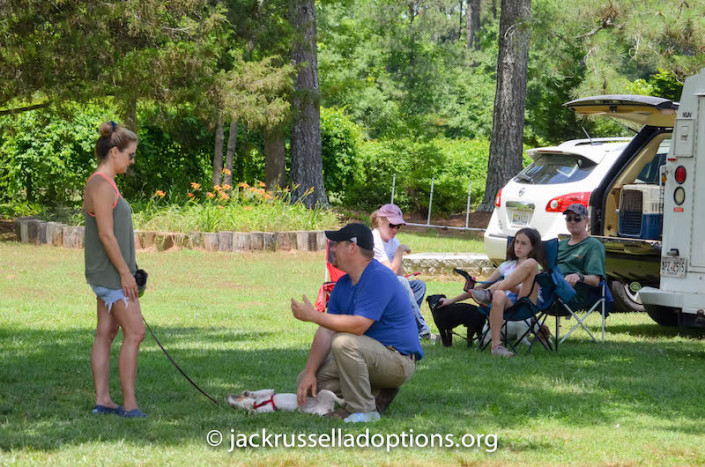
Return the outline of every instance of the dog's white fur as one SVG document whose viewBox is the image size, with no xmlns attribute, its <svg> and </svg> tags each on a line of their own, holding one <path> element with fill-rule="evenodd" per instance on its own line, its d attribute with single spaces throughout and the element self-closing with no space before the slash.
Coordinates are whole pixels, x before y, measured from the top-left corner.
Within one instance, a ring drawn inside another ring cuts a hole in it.
<svg viewBox="0 0 705 467">
<path fill-rule="evenodd" d="M 524 321 L 507 321 L 506 334 L 508 339 L 513 343 L 521 336 L 526 334 L 519 343 L 529 346 L 532 334 L 527 332 L 529 329 L 529 324 Z M 533 331 L 545 340 L 550 338 L 550 331 L 549 336 L 545 335 L 546 328 L 543 332 L 537 322 L 533 324 Z M 484 336 L 483 345 L 488 344 L 491 339 L 491 333 L 487 330 L 489 330 L 488 324 L 485 324 L 483 331 Z"/>
<path fill-rule="evenodd" d="M 272 399 L 277 411 L 294 411 L 298 410 L 305 413 L 315 414 L 322 416 L 333 411 L 336 403 L 342 405 L 345 401 L 337 396 L 331 391 L 327 390 L 319 390 L 316 397 L 308 397 L 306 403 L 299 408 L 297 400 L 297 395 L 293 393 L 276 393 L 271 389 L 265 389 L 256 391 L 245 391 L 240 395 L 226 395 L 225 400 L 230 406 L 247 410 L 251 413 L 256 413 L 275 412 L 274 408 L 271 403 L 265 403 Z M 260 406 L 255 409 L 256 405 Z"/>
</svg>

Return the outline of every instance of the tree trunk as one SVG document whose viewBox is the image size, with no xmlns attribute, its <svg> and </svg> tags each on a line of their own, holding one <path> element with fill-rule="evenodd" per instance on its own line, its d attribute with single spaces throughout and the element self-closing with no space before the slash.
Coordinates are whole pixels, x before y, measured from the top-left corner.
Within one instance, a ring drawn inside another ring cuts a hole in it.
<svg viewBox="0 0 705 467">
<path fill-rule="evenodd" d="M 491 10 L 493 18 L 494 19 L 498 18 L 497 17 L 497 9 L 496 0 L 491 0 Z M 520 0 L 518 1 L 523 1 L 521 0 Z"/>
<path fill-rule="evenodd" d="M 323 183 L 320 123 L 320 95 L 317 71 L 316 14 L 314 0 L 290 0 L 289 11 L 290 21 L 296 33 L 292 46 L 292 58 L 298 70 L 292 102 L 293 117 L 291 141 L 291 167 L 292 201 L 301 200 L 306 207 L 329 206 Z"/>
<path fill-rule="evenodd" d="M 238 119 L 234 118 L 231 122 L 228 139 L 227 148 L 225 167 L 227 170 L 224 177 L 223 184 L 232 186 L 233 174 L 233 162 L 236 149 L 238 132 Z"/>
<path fill-rule="evenodd" d="M 488 172 L 484 197 L 477 211 L 491 211 L 494 207 L 494 198 L 501 187 L 522 169 L 523 136 L 530 28 L 531 0 L 503 0 L 501 6 L 499 52 L 497 70 L 497 83 L 493 114 L 493 124 L 488 165 Z"/>
<path fill-rule="evenodd" d="M 221 184 L 221 179 L 223 164 L 224 127 L 223 117 L 218 114 L 215 132 L 215 143 L 213 163 L 213 171 L 212 182 L 214 186 Z"/>
<path fill-rule="evenodd" d="M 271 128 L 266 128 L 264 138 L 265 168 L 265 182 L 268 190 L 274 190 L 286 186 L 285 161 L 284 129 L 282 125 Z"/>
<path fill-rule="evenodd" d="M 126 127 L 136 133 L 138 128 L 137 121 L 137 108 L 136 110 L 137 103 L 137 99 L 134 97 L 130 97 L 126 105 L 126 109 L 125 120 L 124 122 Z"/>
<path fill-rule="evenodd" d="M 476 50 L 480 49 L 479 37 L 478 35 L 480 24 L 480 0 L 468 0 L 468 4 L 466 17 L 467 31 L 467 39 L 466 46 L 468 49 L 472 47 Z"/>
</svg>

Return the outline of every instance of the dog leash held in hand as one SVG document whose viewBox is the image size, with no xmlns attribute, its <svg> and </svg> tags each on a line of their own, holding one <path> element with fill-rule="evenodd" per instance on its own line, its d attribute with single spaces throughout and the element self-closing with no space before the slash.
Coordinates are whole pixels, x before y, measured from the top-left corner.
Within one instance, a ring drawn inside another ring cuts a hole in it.
<svg viewBox="0 0 705 467">
<path fill-rule="evenodd" d="M 142 317 L 145 324 L 157 344 L 161 349 L 166 356 L 178 371 L 200 392 L 209 399 L 215 404 L 220 407 L 219 402 L 207 393 L 202 389 L 184 372 L 170 355 L 160 342 L 151 328 L 144 318 Z"/>
<path fill-rule="evenodd" d="M 169 360 L 175 367 L 195 388 L 209 399 L 215 404 L 220 407 L 220 405 L 217 400 L 212 397 L 203 390 L 184 372 L 170 355 L 160 342 L 143 316 L 142 315 L 143 322 L 158 345 Z M 136 283 L 138 287 L 138 294 L 140 297 L 145 293 L 148 277 L 148 273 L 142 269 L 137 267 L 137 269 L 134 275 Z"/>
</svg>

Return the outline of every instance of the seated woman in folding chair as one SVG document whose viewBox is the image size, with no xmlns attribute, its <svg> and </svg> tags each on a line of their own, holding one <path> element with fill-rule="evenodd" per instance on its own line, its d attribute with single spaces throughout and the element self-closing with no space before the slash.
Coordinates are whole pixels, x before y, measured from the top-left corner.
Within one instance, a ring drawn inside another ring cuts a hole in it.
<svg viewBox="0 0 705 467">
<path fill-rule="evenodd" d="M 534 280 L 537 274 L 548 267 L 545 258 L 540 234 L 537 230 L 530 228 L 525 228 L 518 231 L 507 250 L 507 260 L 496 269 L 486 282 L 476 284 L 474 289 L 451 299 L 442 299 L 439 306 L 445 306 L 471 297 L 482 306 L 490 306 L 490 313 L 489 322 L 492 346 L 491 355 L 511 357 L 515 355 L 501 344 L 501 331 L 505 310 L 515 304 L 520 297 L 527 297 L 536 305 L 540 292 L 538 285 L 534 286 Z"/>
</svg>

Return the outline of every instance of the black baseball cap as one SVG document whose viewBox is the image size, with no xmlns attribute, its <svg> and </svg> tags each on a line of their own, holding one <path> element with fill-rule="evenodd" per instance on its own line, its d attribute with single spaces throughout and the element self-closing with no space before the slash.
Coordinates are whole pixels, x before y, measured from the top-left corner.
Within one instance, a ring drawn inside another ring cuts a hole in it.
<svg viewBox="0 0 705 467">
<path fill-rule="evenodd" d="M 363 224 L 357 223 L 351 223 L 336 231 L 325 231 L 325 235 L 329 240 L 338 242 L 343 241 L 348 241 L 356 244 L 361 248 L 368 250 L 374 250 L 374 242 L 373 235 L 370 229 Z"/>
<path fill-rule="evenodd" d="M 589 217 L 588 211 L 586 207 L 582 204 L 578 203 L 572 203 L 568 208 L 563 211 L 563 214 L 566 214 L 568 212 L 572 212 L 578 215 L 585 217 Z"/>
</svg>

